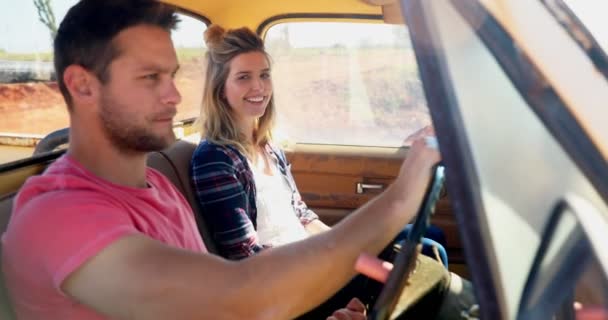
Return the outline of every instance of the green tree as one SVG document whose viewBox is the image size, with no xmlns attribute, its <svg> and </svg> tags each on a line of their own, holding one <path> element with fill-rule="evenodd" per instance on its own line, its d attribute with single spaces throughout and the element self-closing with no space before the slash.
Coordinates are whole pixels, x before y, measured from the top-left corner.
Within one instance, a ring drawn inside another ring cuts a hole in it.
<svg viewBox="0 0 608 320">
<path fill-rule="evenodd" d="M 33 0 L 34 4 L 38 12 L 39 20 L 50 30 L 51 39 L 55 38 L 57 31 L 56 20 L 52 9 L 50 0 Z"/>
</svg>

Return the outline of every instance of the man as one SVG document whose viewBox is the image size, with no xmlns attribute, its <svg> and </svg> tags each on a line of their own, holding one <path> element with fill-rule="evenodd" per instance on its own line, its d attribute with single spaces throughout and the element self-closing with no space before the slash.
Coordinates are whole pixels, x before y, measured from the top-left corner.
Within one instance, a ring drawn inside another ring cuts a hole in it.
<svg viewBox="0 0 608 320">
<path fill-rule="evenodd" d="M 173 79 L 179 67 L 169 33 L 178 21 L 168 6 L 146 0 L 83 0 L 70 9 L 60 26 L 55 42 L 55 65 L 60 88 L 68 106 L 70 118 L 70 144 L 67 154 L 51 165 L 43 175 L 29 179 L 18 195 L 8 229 L 3 238 L 3 268 L 18 318 L 26 319 L 291 319 L 319 304 L 353 277 L 355 260 L 361 252 L 377 253 L 411 220 L 419 205 L 433 165 L 439 158 L 438 152 L 417 140 L 396 180 L 386 191 L 331 230 L 306 240 L 265 252 L 237 263 L 207 254 L 188 204 L 168 180 L 145 164 L 147 152 L 165 148 L 174 141 L 172 123 L 180 97 Z M 337 319 L 364 318 L 360 304 L 355 301 L 335 313 Z"/>
</svg>

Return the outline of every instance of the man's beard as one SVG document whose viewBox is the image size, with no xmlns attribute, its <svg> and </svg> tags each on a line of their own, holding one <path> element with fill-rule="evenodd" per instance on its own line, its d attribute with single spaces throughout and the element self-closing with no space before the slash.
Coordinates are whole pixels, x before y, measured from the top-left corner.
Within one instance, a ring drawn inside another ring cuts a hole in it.
<svg viewBox="0 0 608 320">
<path fill-rule="evenodd" d="M 129 119 L 129 115 L 134 115 L 127 112 L 123 114 L 114 110 L 128 110 L 128 107 L 122 105 L 110 98 L 102 95 L 100 116 L 105 134 L 115 146 L 125 153 L 141 153 L 161 150 L 171 145 L 175 140 L 175 135 L 173 130 L 169 130 L 165 135 L 159 135 L 152 132 L 148 128 L 134 124 Z"/>
</svg>

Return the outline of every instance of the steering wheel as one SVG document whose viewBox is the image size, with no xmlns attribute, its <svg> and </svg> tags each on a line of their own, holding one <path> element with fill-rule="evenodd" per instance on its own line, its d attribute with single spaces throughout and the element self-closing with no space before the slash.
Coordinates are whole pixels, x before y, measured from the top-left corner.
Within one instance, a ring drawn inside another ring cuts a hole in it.
<svg viewBox="0 0 608 320">
<path fill-rule="evenodd" d="M 415 267 L 417 258 L 421 244 L 422 238 L 430 224 L 430 218 L 433 213 L 444 186 L 445 176 L 445 169 L 443 165 L 439 164 L 435 166 L 432 180 L 428 186 L 415 222 L 407 238 L 400 251 L 396 256 L 393 263 L 394 265 L 382 290 L 375 304 L 370 313 L 369 319 L 374 320 L 386 320 L 390 318 Z"/>
</svg>

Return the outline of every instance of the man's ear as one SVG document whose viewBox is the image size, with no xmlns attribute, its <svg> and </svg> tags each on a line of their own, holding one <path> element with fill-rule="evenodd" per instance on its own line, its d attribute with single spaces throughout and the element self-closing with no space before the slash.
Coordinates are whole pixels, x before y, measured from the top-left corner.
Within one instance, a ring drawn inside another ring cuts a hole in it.
<svg viewBox="0 0 608 320">
<path fill-rule="evenodd" d="M 99 82 L 95 75 L 80 65 L 70 65 L 65 70 L 63 76 L 63 81 L 71 96 L 75 105 L 83 104 L 87 105 L 97 101 Z"/>
</svg>

